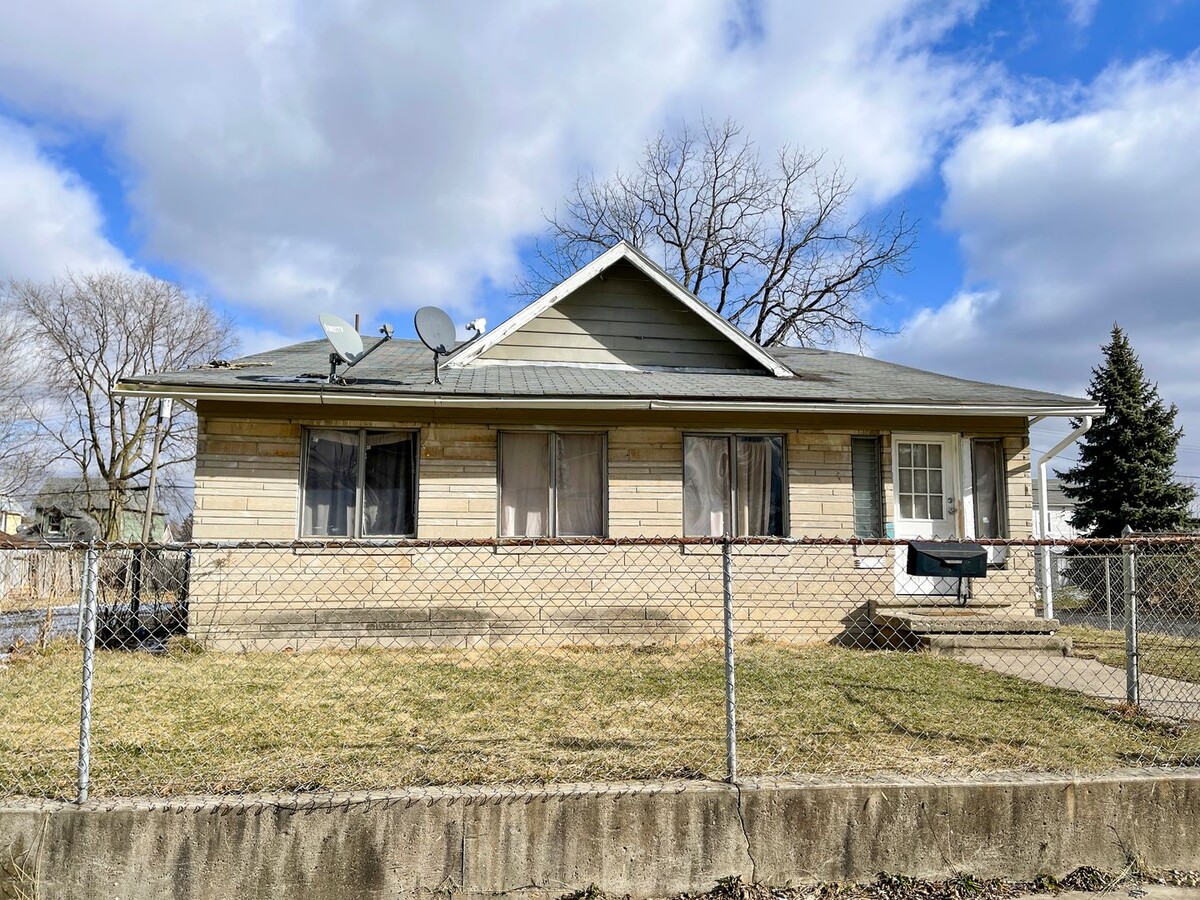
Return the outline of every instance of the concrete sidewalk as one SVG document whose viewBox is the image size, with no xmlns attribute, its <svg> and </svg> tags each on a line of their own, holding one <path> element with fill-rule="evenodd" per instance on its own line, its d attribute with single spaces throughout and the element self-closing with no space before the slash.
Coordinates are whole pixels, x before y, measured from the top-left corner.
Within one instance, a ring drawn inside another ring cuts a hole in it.
<svg viewBox="0 0 1200 900">
<path fill-rule="evenodd" d="M 1012 652 L 971 651 L 961 654 L 957 658 L 997 673 L 1013 676 L 1055 688 L 1074 691 L 1114 704 L 1126 702 L 1126 673 L 1124 669 L 1107 665 L 1097 660 L 1080 657 L 1063 657 Z M 1158 717 L 1182 720 L 1200 720 L 1200 684 L 1142 673 L 1140 682 L 1142 702 L 1140 706 L 1147 714 Z"/>
<path fill-rule="evenodd" d="M 1051 897 L 1055 900 L 1100 900 L 1100 898 L 1111 898 L 1111 900 L 1200 900 L 1200 888 L 1138 883 L 1123 883 L 1103 892 L 1070 891 L 1052 895 L 1045 894 L 1025 895 L 1018 900 L 1046 900 Z"/>
</svg>

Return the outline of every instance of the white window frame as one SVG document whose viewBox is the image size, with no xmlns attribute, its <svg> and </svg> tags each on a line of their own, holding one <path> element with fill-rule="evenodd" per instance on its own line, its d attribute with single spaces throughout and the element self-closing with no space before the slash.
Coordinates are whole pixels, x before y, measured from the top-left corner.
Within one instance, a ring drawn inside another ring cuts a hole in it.
<svg viewBox="0 0 1200 900">
<path fill-rule="evenodd" d="M 569 538 L 607 537 L 609 533 L 609 436 L 607 431 L 583 428 L 572 429 L 516 428 L 497 429 L 496 504 L 496 535 L 500 538 L 520 538 L 521 536 L 503 535 L 503 478 L 504 434 L 530 434 L 547 435 L 549 439 L 549 453 L 547 534 L 543 537 L 558 537 L 557 483 L 558 471 L 558 440 L 560 435 L 580 435 L 599 436 L 601 440 L 601 533 L 596 535 L 564 535 Z"/>
<path fill-rule="evenodd" d="M 344 428 L 313 425 L 303 427 L 301 437 L 301 463 L 298 495 L 299 499 L 296 525 L 298 537 L 303 540 L 324 541 L 381 540 L 396 538 L 416 538 L 419 526 L 419 477 L 421 438 L 420 430 L 413 428 L 376 428 L 372 427 Z M 355 489 L 355 501 L 352 534 L 332 536 L 305 534 L 304 525 L 310 442 L 310 433 L 315 432 L 338 432 L 357 435 L 359 460 Z M 375 534 L 363 536 L 363 520 L 366 467 L 366 437 L 368 433 L 375 434 L 402 434 L 411 436 L 413 440 L 413 467 L 411 491 L 413 530 L 412 534 Z"/>
<path fill-rule="evenodd" d="M 781 535 L 754 535 L 758 537 L 772 537 L 785 538 L 790 536 L 790 484 L 788 460 L 788 441 L 786 432 L 764 431 L 741 431 L 733 432 L 711 431 L 688 431 L 681 434 L 681 500 L 686 497 L 686 470 L 682 465 L 686 455 L 686 442 L 688 438 L 724 438 L 729 441 L 730 459 L 728 502 L 730 511 L 729 522 L 730 537 L 747 537 L 736 533 L 738 528 L 736 444 L 739 438 L 778 438 L 782 440 L 783 476 L 781 517 L 783 526 Z M 686 515 L 681 504 L 681 532 L 686 536 Z"/>
</svg>

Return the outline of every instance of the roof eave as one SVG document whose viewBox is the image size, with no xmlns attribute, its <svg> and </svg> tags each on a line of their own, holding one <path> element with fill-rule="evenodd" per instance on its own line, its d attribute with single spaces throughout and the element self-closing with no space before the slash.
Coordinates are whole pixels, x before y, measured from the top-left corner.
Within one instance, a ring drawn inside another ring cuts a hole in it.
<svg viewBox="0 0 1200 900">
<path fill-rule="evenodd" d="M 980 417 L 1074 417 L 1103 415 L 1103 408 L 1098 406 L 1025 403 L 997 404 L 956 404 L 925 402 L 805 401 L 679 399 L 622 397 L 574 397 L 570 396 L 405 394 L 390 392 L 347 391 L 254 390 L 122 382 L 115 389 L 116 395 L 134 397 L 169 397 L 173 399 L 329 405 L 387 406 L 472 409 L 491 408 L 648 410 L 690 412 L 822 413 L 843 414 L 946 415 Z"/>
</svg>

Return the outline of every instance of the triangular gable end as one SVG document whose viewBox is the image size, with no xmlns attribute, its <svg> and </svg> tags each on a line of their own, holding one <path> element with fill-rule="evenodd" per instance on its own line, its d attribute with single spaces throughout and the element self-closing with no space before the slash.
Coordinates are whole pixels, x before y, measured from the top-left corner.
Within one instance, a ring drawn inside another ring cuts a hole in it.
<svg viewBox="0 0 1200 900">
<path fill-rule="evenodd" d="M 620 368 L 671 369 L 689 371 L 748 372 L 790 377 L 794 374 L 694 296 L 631 245 L 621 242 L 489 333 L 448 358 L 447 365 L 458 368 L 473 363 L 492 364 L 577 365 Z"/>
</svg>

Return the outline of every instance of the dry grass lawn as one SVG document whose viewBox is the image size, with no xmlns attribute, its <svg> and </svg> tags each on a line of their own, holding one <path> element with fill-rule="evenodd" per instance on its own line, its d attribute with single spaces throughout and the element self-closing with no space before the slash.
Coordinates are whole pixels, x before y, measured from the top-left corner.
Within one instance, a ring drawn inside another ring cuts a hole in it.
<svg viewBox="0 0 1200 900">
<path fill-rule="evenodd" d="M 483 652 L 383 651 L 151 656 L 124 652 L 98 652 L 95 683 L 92 786 L 93 797 L 315 789 L 342 790 L 459 783 L 521 783 L 724 776 L 723 678 L 719 646 L 647 651 L 629 649 Z M 946 775 L 996 770 L 1085 771 L 1137 764 L 1200 764 L 1200 731 L 1117 717 L 1096 702 L 930 655 L 750 644 L 739 647 L 737 673 L 741 771 L 744 776 L 806 773 L 855 776 L 879 773 Z M 78 650 L 65 645 L 11 659 L 0 672 L 0 794 L 73 797 L 80 661 Z"/>
<path fill-rule="evenodd" d="M 1179 637 L 1143 631 L 1139 637 L 1139 652 L 1142 672 L 1193 682 L 1197 684 L 1197 699 L 1200 700 L 1200 638 Z M 1072 638 L 1076 655 L 1091 657 L 1110 665 L 1122 668 L 1126 665 L 1126 644 L 1124 631 L 1100 629 L 1088 626 L 1069 626 L 1062 629 L 1063 634 Z"/>
</svg>

